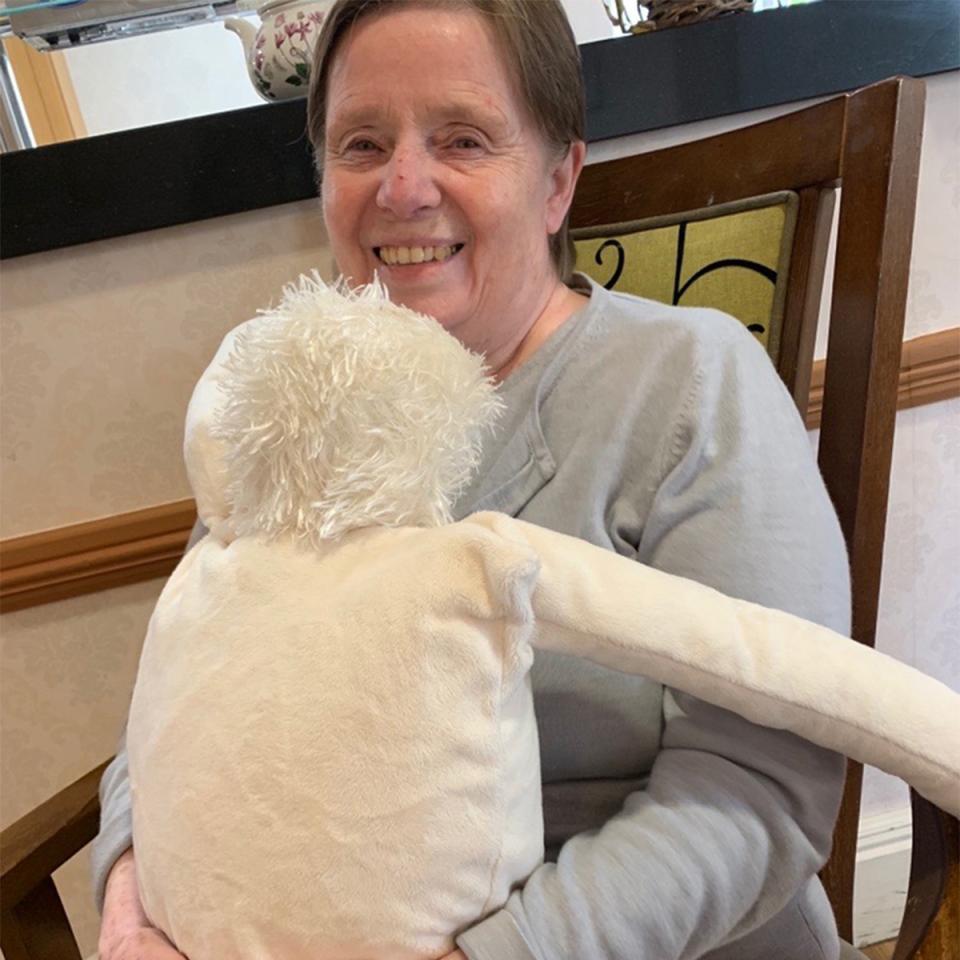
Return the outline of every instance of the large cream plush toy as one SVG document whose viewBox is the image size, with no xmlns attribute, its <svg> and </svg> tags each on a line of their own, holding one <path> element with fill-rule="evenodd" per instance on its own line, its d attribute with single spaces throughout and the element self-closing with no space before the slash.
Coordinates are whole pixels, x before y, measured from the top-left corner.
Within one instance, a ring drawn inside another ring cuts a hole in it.
<svg viewBox="0 0 960 960">
<path fill-rule="evenodd" d="M 477 462 L 482 433 L 496 413 L 498 399 L 479 361 L 433 321 L 392 305 L 375 285 L 353 293 L 312 277 L 286 289 L 283 301 L 229 334 L 195 391 L 187 418 L 185 455 L 200 517 L 211 532 L 184 557 L 159 598 L 146 638 L 130 714 L 128 742 L 139 883 L 147 914 L 191 960 L 425 960 L 451 951 L 455 934 L 499 908 L 541 861 L 543 852 L 538 743 L 529 673 L 535 647 L 579 655 L 618 670 L 639 673 L 769 726 L 781 728 L 903 777 L 944 809 L 960 814 L 960 696 L 930 678 L 818 626 L 654 570 L 574 539 L 493 512 L 450 523 L 450 505 Z"/>
</svg>

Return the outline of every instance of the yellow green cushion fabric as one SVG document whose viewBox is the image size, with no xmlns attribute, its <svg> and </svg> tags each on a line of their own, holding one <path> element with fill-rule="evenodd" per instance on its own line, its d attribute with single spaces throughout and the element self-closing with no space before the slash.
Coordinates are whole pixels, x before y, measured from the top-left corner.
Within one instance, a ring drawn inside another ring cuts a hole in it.
<svg viewBox="0 0 960 960">
<path fill-rule="evenodd" d="M 796 218 L 797 194 L 784 192 L 676 215 L 578 230 L 573 233 L 577 254 L 576 269 L 610 289 L 682 306 L 713 307 L 741 319 L 776 360 L 778 352 L 787 274 Z"/>
</svg>

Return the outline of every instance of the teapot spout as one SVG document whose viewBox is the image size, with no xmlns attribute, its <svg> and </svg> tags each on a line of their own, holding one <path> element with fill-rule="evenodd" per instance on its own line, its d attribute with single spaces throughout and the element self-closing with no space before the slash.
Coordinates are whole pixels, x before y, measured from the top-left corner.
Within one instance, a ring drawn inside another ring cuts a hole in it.
<svg viewBox="0 0 960 960">
<path fill-rule="evenodd" d="M 243 44 L 246 57 L 249 62 L 252 53 L 253 47 L 258 31 L 249 21 L 241 18 L 229 18 L 224 20 L 224 27 L 238 36 Z"/>
</svg>

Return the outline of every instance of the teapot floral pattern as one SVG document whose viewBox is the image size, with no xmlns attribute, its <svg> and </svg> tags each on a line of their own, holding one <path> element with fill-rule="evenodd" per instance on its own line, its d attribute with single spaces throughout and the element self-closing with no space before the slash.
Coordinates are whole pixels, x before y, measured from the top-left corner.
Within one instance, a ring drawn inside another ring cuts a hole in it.
<svg viewBox="0 0 960 960">
<path fill-rule="evenodd" d="M 314 0 L 308 3 L 297 0 L 275 0 L 262 6 L 259 11 L 261 22 L 259 29 L 255 29 L 249 22 L 235 19 L 225 21 L 225 26 L 239 35 L 244 44 L 250 79 L 260 96 L 269 101 L 302 97 L 306 96 L 314 47 L 331 0 Z"/>
</svg>

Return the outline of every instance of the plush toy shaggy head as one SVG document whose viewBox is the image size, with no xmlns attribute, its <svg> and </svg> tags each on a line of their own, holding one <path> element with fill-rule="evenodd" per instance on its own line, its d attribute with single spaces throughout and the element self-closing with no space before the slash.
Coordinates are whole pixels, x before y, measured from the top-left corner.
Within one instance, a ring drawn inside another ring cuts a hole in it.
<svg viewBox="0 0 960 960">
<path fill-rule="evenodd" d="M 491 425 L 501 406 L 492 381 L 484 370 L 482 358 L 471 353 L 432 319 L 391 303 L 379 283 L 351 291 L 342 282 L 328 287 L 316 273 L 284 288 L 281 302 L 235 331 L 231 351 L 214 374 L 220 395 L 208 431 L 224 461 L 230 525 L 237 535 L 262 534 L 271 538 L 288 533 L 315 543 L 369 525 L 438 525 L 451 521 L 451 506 L 478 463 L 483 429 Z"/>
</svg>

